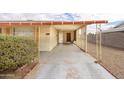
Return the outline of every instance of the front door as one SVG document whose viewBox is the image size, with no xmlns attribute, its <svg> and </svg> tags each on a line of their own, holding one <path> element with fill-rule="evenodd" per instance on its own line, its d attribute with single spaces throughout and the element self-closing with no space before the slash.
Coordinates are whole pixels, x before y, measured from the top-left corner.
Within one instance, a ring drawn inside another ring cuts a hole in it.
<svg viewBox="0 0 124 93">
<path fill-rule="evenodd" d="M 71 33 L 67 33 L 67 42 L 71 42 Z"/>
</svg>

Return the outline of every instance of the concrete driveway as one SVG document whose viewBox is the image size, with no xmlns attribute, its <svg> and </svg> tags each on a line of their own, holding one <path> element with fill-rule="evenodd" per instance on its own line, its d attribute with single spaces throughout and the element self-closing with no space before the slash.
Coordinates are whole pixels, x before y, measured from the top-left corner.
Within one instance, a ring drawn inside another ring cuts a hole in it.
<svg viewBox="0 0 124 93">
<path fill-rule="evenodd" d="M 101 66 L 98 64 L 94 63 L 95 59 L 88 54 L 85 53 L 80 50 L 79 48 L 72 44 L 68 45 L 59 45 L 54 49 L 50 52 L 41 52 L 41 62 L 24 78 L 29 79 L 114 79 L 114 77 Z"/>
</svg>

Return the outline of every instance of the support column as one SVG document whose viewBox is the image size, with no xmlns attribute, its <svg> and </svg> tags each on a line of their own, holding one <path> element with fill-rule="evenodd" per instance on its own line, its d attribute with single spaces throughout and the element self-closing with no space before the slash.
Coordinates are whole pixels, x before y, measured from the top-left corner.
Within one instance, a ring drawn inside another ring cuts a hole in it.
<svg viewBox="0 0 124 93">
<path fill-rule="evenodd" d="M 99 46 L 98 33 L 98 25 L 96 23 L 96 56 L 98 62 L 99 60 Z"/>
<path fill-rule="evenodd" d="M 85 30 L 83 26 L 81 29 L 81 48 L 85 53 L 85 36 L 84 33 L 85 35 Z"/>
<path fill-rule="evenodd" d="M 85 47 L 85 52 L 87 52 L 87 27 L 85 27 L 85 33 L 84 31 L 85 41 L 85 45 L 84 43 Z"/>
<path fill-rule="evenodd" d="M 38 60 L 40 63 L 40 29 L 41 31 L 40 26 L 38 26 L 34 28 L 35 30 L 34 29 L 35 33 L 34 31 L 35 35 L 34 33 L 35 37 L 35 42 L 37 43 L 38 55 Z"/>
<path fill-rule="evenodd" d="M 102 47 L 101 43 L 102 37 L 101 30 L 102 32 L 101 27 L 101 25 L 96 24 L 96 59 L 97 59 L 96 63 L 100 63 L 102 59 Z"/>
<path fill-rule="evenodd" d="M 99 43 L 100 49 L 99 48 L 100 53 L 99 58 L 101 62 L 102 58 L 102 35 L 101 24 L 99 26 L 99 34 L 100 38 L 98 39 L 100 39 Z"/>
<path fill-rule="evenodd" d="M 38 36 L 37 34 L 38 38 L 38 42 L 37 40 L 38 44 L 38 48 L 40 52 L 40 31 L 41 29 L 39 25 L 38 27 Z"/>
<path fill-rule="evenodd" d="M 40 27 L 38 26 L 36 27 L 34 27 L 34 39 L 37 44 L 39 52 L 40 50 Z"/>
<path fill-rule="evenodd" d="M 81 49 L 83 49 L 83 41 L 82 43 L 83 39 L 83 28 L 81 28 Z"/>
<path fill-rule="evenodd" d="M 13 36 L 13 27 L 10 27 L 10 35 Z"/>
</svg>

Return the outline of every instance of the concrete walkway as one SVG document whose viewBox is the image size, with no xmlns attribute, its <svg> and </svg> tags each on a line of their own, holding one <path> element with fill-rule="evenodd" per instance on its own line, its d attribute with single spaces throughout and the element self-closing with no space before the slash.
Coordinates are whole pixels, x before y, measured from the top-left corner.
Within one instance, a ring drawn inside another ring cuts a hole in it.
<svg viewBox="0 0 124 93">
<path fill-rule="evenodd" d="M 97 79 L 110 79 L 114 78 L 113 76 L 102 67 L 98 64 L 94 63 L 95 59 L 89 55 L 83 52 L 77 47 L 76 46 L 71 44 L 72 45 L 59 45 L 54 49 L 50 52 L 41 52 L 41 63 L 40 63 L 24 78 L 37 79 L 66 79 Z"/>
</svg>

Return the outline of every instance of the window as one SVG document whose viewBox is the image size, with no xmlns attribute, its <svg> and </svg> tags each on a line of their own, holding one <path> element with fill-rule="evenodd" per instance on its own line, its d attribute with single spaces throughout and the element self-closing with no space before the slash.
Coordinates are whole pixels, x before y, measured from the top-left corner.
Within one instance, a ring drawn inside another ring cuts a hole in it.
<svg viewBox="0 0 124 93">
<path fill-rule="evenodd" d="M 22 27 L 24 28 L 18 27 L 16 29 L 15 27 L 14 34 L 14 35 L 18 36 L 22 36 L 33 37 L 34 35 L 33 36 L 33 32 L 32 28 L 24 27 L 26 28 Z"/>
</svg>

